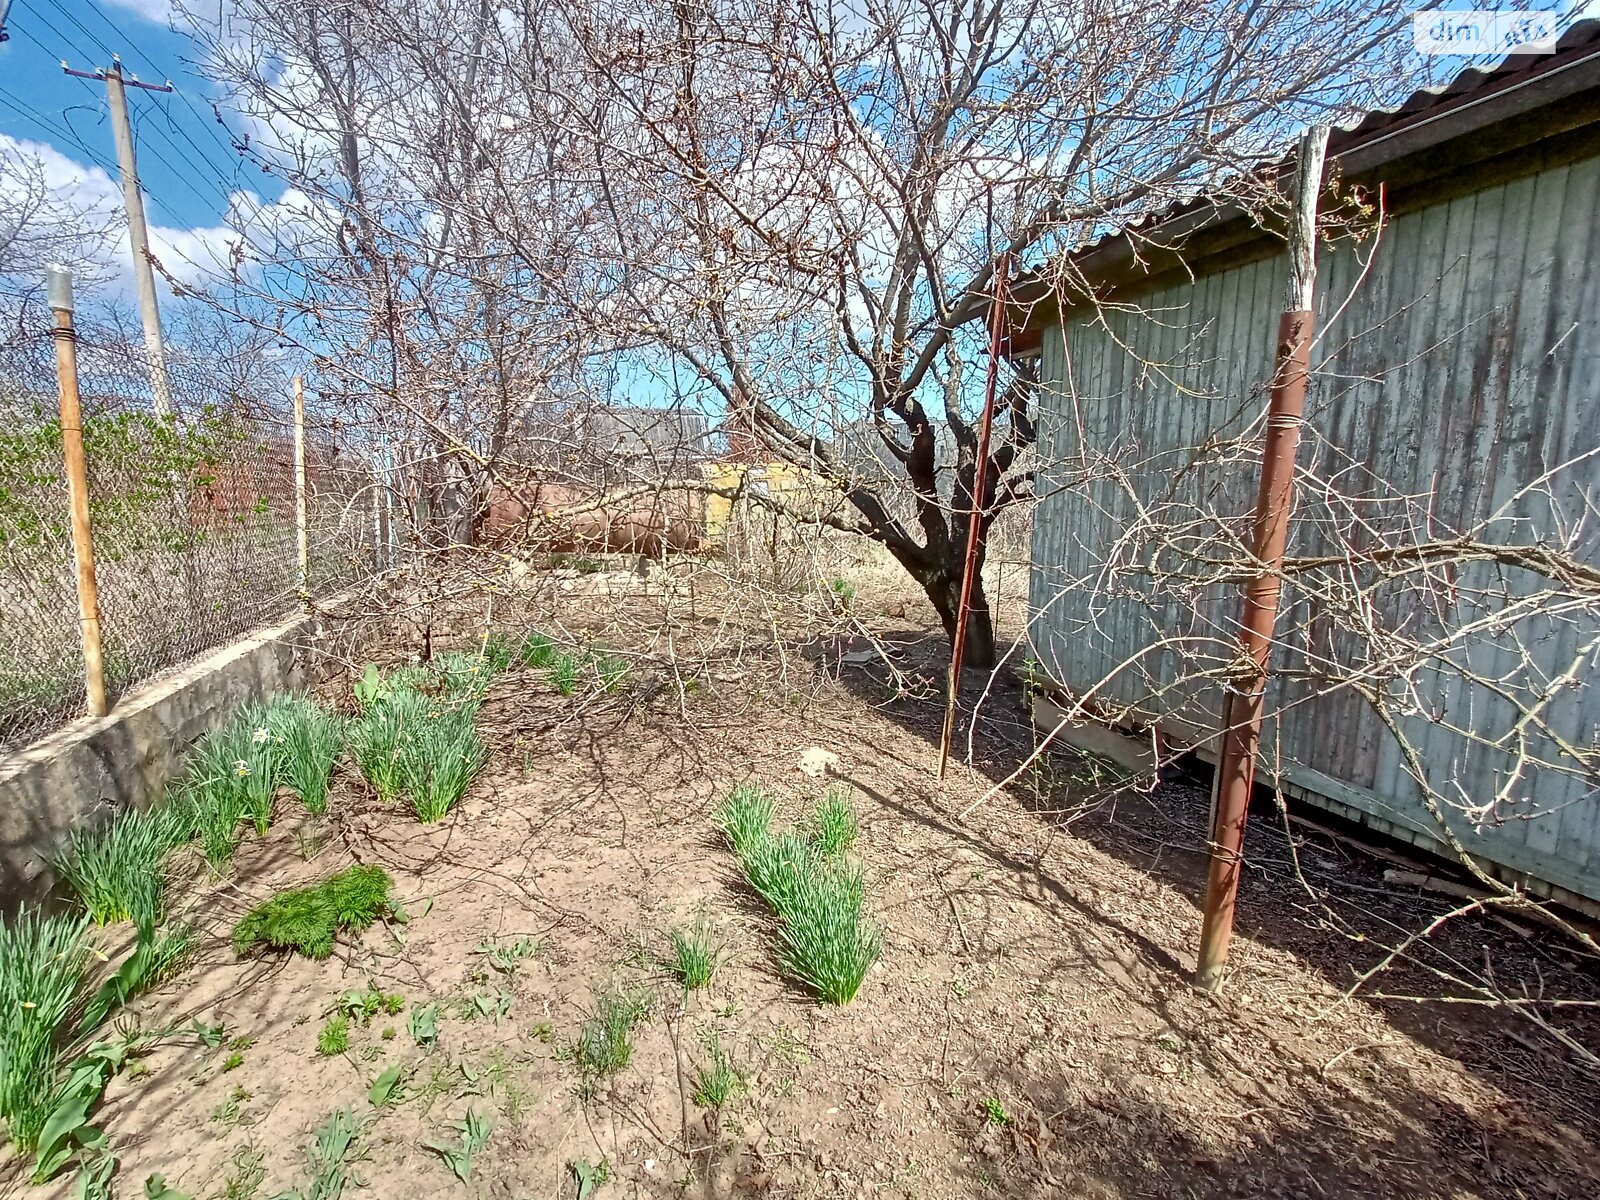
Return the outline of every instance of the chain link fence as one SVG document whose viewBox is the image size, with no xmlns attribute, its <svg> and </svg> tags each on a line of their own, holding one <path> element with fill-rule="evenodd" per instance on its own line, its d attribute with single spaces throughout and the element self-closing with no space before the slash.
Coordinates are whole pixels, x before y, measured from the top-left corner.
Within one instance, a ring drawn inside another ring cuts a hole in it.
<svg viewBox="0 0 1600 1200">
<path fill-rule="evenodd" d="M 78 348 L 88 491 L 107 689 L 111 697 L 264 624 L 289 617 L 300 601 L 292 399 L 286 385 L 280 397 L 248 396 L 219 379 L 213 363 L 176 361 L 171 368 L 176 419 L 154 416 L 143 356 L 124 342 L 99 342 L 80 331 Z M 52 342 L 46 334 L 0 344 L 0 672 L 0 752 L 8 752 L 85 711 L 84 661 Z M 372 472 L 364 456 L 331 423 L 307 416 L 307 592 L 322 596 L 372 572 Z"/>
</svg>

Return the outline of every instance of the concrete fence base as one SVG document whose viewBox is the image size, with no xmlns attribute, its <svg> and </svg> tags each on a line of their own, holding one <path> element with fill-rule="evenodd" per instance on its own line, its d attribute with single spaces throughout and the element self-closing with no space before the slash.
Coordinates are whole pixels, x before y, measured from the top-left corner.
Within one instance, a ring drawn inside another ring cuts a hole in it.
<svg viewBox="0 0 1600 1200">
<path fill-rule="evenodd" d="M 72 829 L 104 821 L 118 811 L 150 805 L 182 769 L 185 756 L 197 738 L 227 722 L 241 704 L 280 691 L 304 686 L 314 678 L 311 646 L 319 632 L 317 619 L 303 614 L 234 642 L 176 673 L 157 679 L 125 695 L 105 718 L 83 717 L 0 761 L 0 910 L 13 911 L 20 902 L 41 900 L 55 882 L 51 864 Z"/>
</svg>

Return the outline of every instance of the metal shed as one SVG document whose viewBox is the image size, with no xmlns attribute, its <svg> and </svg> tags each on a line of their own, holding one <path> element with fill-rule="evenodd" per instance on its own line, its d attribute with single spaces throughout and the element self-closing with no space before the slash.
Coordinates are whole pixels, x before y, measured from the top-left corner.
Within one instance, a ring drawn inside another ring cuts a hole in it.
<svg viewBox="0 0 1600 1200">
<path fill-rule="evenodd" d="M 1344 182 L 1383 188 L 1389 219 L 1376 243 L 1340 242 L 1320 254 L 1316 346 L 1299 461 L 1303 489 L 1291 532 L 1291 553 L 1322 553 L 1333 522 L 1403 517 L 1425 538 L 1470 528 L 1522 546 L 1564 539 L 1589 566 L 1600 562 L 1600 22 L 1572 28 L 1554 54 L 1476 71 L 1335 134 L 1328 151 Z M 1201 525 L 1220 516 L 1248 521 L 1259 477 L 1248 454 L 1217 454 L 1218 446 L 1256 444 L 1285 270 L 1281 244 L 1240 211 L 1204 196 L 1091 245 L 1073 257 L 1088 291 L 1065 298 L 1037 287 L 1029 329 L 1015 344 L 1040 349 L 1040 462 L 1030 588 L 1032 654 L 1059 692 L 1206 754 L 1219 720 L 1221 687 L 1195 664 L 1222 660 L 1235 635 L 1239 590 L 1223 584 L 1178 588 L 1119 569 L 1138 551 L 1140 514 L 1156 503 Z M 1529 768 L 1501 734 L 1517 714 L 1507 695 L 1532 696 L 1564 672 L 1593 670 L 1600 629 L 1595 603 L 1519 620 L 1517 606 L 1545 585 L 1533 574 L 1493 562 L 1462 566 L 1451 605 L 1485 605 L 1482 629 L 1422 668 L 1416 684 L 1429 703 L 1396 719 L 1424 767 L 1462 798 L 1442 828 L 1396 739 L 1363 696 L 1290 678 L 1297 663 L 1376 652 L 1333 635 L 1320 642 L 1316 600 L 1287 586 L 1263 740 L 1263 779 L 1274 773 L 1288 794 L 1427 847 L 1454 836 L 1486 869 L 1587 909 L 1600 902 L 1600 793 L 1592 771 Z M 1600 748 L 1600 690 L 1565 684 L 1545 716 L 1566 744 L 1590 755 Z M 1538 747 L 1541 762 L 1560 754 L 1560 740 Z M 1485 596 L 1505 610 L 1496 622 Z"/>
</svg>

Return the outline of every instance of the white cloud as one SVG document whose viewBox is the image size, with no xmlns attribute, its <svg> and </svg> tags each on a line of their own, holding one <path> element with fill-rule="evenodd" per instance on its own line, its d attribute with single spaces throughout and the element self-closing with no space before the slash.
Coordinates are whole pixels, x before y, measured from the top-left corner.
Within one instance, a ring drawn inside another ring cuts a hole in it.
<svg viewBox="0 0 1600 1200">
<path fill-rule="evenodd" d="M 14 138 L 0 133 L 0 150 L 26 158 L 35 167 L 55 199 L 89 211 L 98 211 L 120 200 L 120 187 L 98 166 L 84 166 L 45 143 Z M 8 194 L 9 179 L 0 176 L 0 194 Z"/>
<path fill-rule="evenodd" d="M 0 134 L 0 168 L 12 161 L 14 175 L 0 169 L 0 202 L 15 207 L 14 196 L 24 185 L 24 176 L 42 181 L 56 212 L 76 214 L 85 229 L 112 227 L 116 234 L 96 243 L 89 237 L 82 273 L 86 284 L 99 274 L 111 295 L 130 298 L 134 295 L 131 249 L 126 231 L 120 182 L 100 167 L 83 165 L 46 143 L 19 140 Z M 163 269 L 157 276 L 158 291 L 164 296 L 172 293 L 167 277 L 191 289 L 230 278 L 235 269 L 247 274 L 258 269 L 258 258 L 239 231 L 265 249 L 314 220 L 313 202 L 293 189 L 276 202 L 265 202 L 253 192 L 237 191 L 228 198 L 228 210 L 217 223 L 188 227 L 149 225 L 150 250 Z M 13 265 L 0 260 L 0 275 Z"/>
<path fill-rule="evenodd" d="M 171 0 L 110 0 L 115 7 L 133 13 L 147 21 L 164 26 L 170 22 L 172 11 Z"/>
<path fill-rule="evenodd" d="M 242 240 L 235 231 L 224 225 L 185 229 L 153 226 L 149 228 L 150 249 L 153 256 L 161 265 L 163 275 L 188 287 L 202 287 L 219 276 L 226 277 L 230 272 L 233 253 Z M 121 244 L 121 250 L 131 263 L 131 251 L 125 237 Z"/>
<path fill-rule="evenodd" d="M 0 135 L 0 283 L 5 291 L 30 291 L 40 286 L 47 263 L 67 263 L 77 271 L 83 289 L 91 289 L 114 273 L 107 268 L 106 255 L 116 223 L 115 186 L 103 170 L 81 166 L 47 145 Z"/>
</svg>

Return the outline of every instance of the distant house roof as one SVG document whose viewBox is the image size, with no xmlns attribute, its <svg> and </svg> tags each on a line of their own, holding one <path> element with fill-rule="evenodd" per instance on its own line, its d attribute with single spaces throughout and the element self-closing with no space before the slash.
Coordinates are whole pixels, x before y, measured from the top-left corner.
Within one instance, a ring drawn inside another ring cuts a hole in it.
<svg viewBox="0 0 1600 1200">
<path fill-rule="evenodd" d="M 678 409 L 622 406 L 606 406 L 579 411 L 576 422 L 578 435 L 589 443 L 589 448 L 598 454 L 631 457 L 701 457 L 710 453 L 710 427 L 705 414 Z"/>
</svg>

